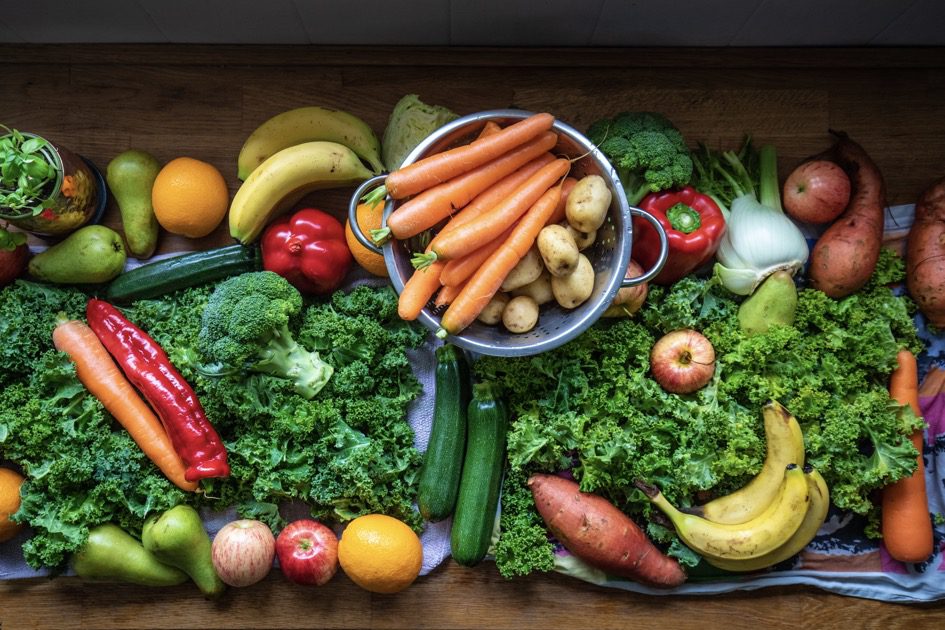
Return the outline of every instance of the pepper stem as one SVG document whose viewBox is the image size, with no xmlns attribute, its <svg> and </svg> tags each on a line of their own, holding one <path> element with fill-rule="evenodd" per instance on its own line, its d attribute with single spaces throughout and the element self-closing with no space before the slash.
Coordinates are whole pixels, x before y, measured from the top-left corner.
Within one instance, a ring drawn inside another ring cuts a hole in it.
<svg viewBox="0 0 945 630">
<path fill-rule="evenodd" d="M 673 229 L 684 234 L 689 234 L 695 231 L 701 227 L 701 218 L 698 212 L 691 207 L 681 202 L 675 204 L 667 211 L 666 216 Z"/>
</svg>

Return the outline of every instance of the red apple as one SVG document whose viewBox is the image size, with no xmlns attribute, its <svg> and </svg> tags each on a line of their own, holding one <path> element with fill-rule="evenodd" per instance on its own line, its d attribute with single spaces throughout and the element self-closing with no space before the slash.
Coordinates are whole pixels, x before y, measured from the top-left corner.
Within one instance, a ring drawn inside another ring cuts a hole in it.
<svg viewBox="0 0 945 630">
<path fill-rule="evenodd" d="M 826 160 L 812 160 L 803 163 L 793 170 L 785 182 L 783 190 L 783 204 L 786 213 L 796 220 L 807 223 L 820 224 L 828 223 L 836 219 L 843 211 L 849 202 L 851 191 L 851 182 L 845 171 L 836 163 Z"/>
<path fill-rule="evenodd" d="M 10 284 L 25 271 L 30 256 L 25 234 L 7 231 L 0 226 L 0 288 Z"/>
<path fill-rule="evenodd" d="M 268 525 L 256 520 L 242 519 L 225 524 L 215 536 L 212 545 L 212 562 L 221 580 L 228 585 L 235 587 L 245 587 L 261 581 L 271 570 L 275 553 L 275 539 Z"/>
<path fill-rule="evenodd" d="M 654 378 L 666 391 L 681 394 L 694 392 L 707 384 L 714 375 L 715 351 L 708 339 L 700 333 L 691 329 L 681 329 L 666 334 L 653 345 L 650 358 L 651 371 Z"/>
<path fill-rule="evenodd" d="M 328 582 L 336 573 L 338 566 L 338 538 L 331 529 L 315 520 L 301 519 L 291 523 L 282 530 L 276 540 L 276 550 L 280 566 L 287 579 L 298 584 L 321 586 Z"/>
</svg>

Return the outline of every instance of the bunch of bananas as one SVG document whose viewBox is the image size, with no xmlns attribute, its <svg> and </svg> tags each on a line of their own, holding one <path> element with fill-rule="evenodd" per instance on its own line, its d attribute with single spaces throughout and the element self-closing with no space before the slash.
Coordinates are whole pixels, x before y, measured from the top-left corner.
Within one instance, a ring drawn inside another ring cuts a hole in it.
<svg viewBox="0 0 945 630">
<path fill-rule="evenodd" d="M 830 502 L 828 488 L 821 475 L 809 466 L 804 467 L 804 445 L 802 431 L 796 419 L 778 402 L 769 402 L 762 408 L 767 445 L 766 459 L 761 471 L 747 485 L 732 493 L 696 507 L 683 510 L 677 509 L 651 484 L 637 483 L 654 504 L 663 511 L 673 524 L 680 539 L 712 565 L 727 571 L 742 572 L 759 570 L 789 559 L 809 544 L 826 518 Z"/>
<path fill-rule="evenodd" d="M 289 209 L 314 190 L 349 186 L 365 180 L 383 169 L 380 154 L 380 143 L 375 133 L 363 120 L 347 112 L 314 106 L 291 109 L 272 117 L 257 128 L 245 141 L 238 159 L 238 177 L 244 181 L 232 200 L 229 211 L 230 232 L 234 238 L 245 244 L 255 240 L 272 217 Z"/>
</svg>

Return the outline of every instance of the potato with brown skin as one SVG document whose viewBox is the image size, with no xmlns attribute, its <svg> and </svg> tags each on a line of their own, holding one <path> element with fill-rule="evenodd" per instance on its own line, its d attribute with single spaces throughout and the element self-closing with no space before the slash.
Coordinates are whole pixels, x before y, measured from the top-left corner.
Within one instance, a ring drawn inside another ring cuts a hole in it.
<svg viewBox="0 0 945 630">
<path fill-rule="evenodd" d="M 847 137 L 845 133 L 836 133 L 838 139 L 833 147 L 821 156 L 836 162 L 847 171 L 853 185 L 854 192 L 845 211 L 820 237 L 811 252 L 809 272 L 812 287 L 820 290 L 832 298 L 838 299 L 848 296 L 863 287 L 874 272 L 879 256 L 882 240 L 886 194 L 884 179 L 877 166 L 861 146 Z"/>
<path fill-rule="evenodd" d="M 494 295 L 486 306 L 482 310 L 477 318 L 481 322 L 490 325 L 495 325 L 502 321 L 502 313 L 506 305 L 509 301 L 509 296 L 505 293 L 498 292 Z"/>
<path fill-rule="evenodd" d="M 538 510 L 550 531 L 565 548 L 585 562 L 611 575 L 628 578 L 655 588 L 673 588 L 686 582 L 687 576 L 677 561 L 663 554 L 634 522 L 609 501 L 595 494 L 580 492 L 577 482 L 557 476 L 539 473 L 531 476 L 527 483 L 532 492 Z"/>
<path fill-rule="evenodd" d="M 612 199 L 612 194 L 605 180 L 599 175 L 587 175 L 578 181 L 568 196 L 566 204 L 566 215 L 568 223 L 576 229 L 582 232 L 596 231 L 605 221 Z"/>
<path fill-rule="evenodd" d="M 519 288 L 528 284 L 539 278 L 544 269 L 541 256 L 537 248 L 533 246 L 521 259 L 509 273 L 503 281 L 500 288 L 501 291 L 510 291 Z"/>
<path fill-rule="evenodd" d="M 906 249 L 906 259 L 907 271 L 906 280 L 908 291 L 929 323 L 936 328 L 945 328 L 945 176 L 931 185 L 923 194 L 918 201 L 915 208 L 915 219 L 909 233 Z"/>
<path fill-rule="evenodd" d="M 523 295 L 531 297 L 539 306 L 554 301 L 554 296 L 551 284 L 551 275 L 545 269 L 539 278 L 532 282 L 511 292 L 513 296 L 518 296 Z"/>
<path fill-rule="evenodd" d="M 567 276 L 574 271 L 577 266 L 580 253 L 577 244 L 568 229 L 556 224 L 544 227 L 540 232 L 537 239 L 537 246 L 546 269 L 554 276 L 559 277 Z"/>
<path fill-rule="evenodd" d="M 593 267 L 586 255 L 580 254 L 576 269 L 570 275 L 563 277 L 551 276 L 551 285 L 554 296 L 559 305 L 569 309 L 574 308 L 585 302 L 593 293 L 595 278 Z"/>
<path fill-rule="evenodd" d="M 538 322 L 539 314 L 539 307 L 535 300 L 528 296 L 515 296 L 508 302 L 502 312 L 502 322 L 506 329 L 513 333 L 521 334 L 532 330 Z"/>
</svg>

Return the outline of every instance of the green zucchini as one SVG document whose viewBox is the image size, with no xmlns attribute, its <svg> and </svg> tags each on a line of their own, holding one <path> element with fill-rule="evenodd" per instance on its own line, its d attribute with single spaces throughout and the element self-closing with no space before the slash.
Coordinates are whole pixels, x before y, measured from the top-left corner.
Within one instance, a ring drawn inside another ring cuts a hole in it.
<svg viewBox="0 0 945 630">
<path fill-rule="evenodd" d="M 248 272 L 261 270 L 262 264 L 258 247 L 236 244 L 208 250 L 184 254 L 147 263 L 118 276 L 107 288 L 106 297 L 110 302 L 123 303 L 157 297 L 182 289 L 192 287 Z"/>
<path fill-rule="evenodd" d="M 466 441 L 467 421 L 467 410 L 470 400 L 471 383 L 468 364 L 462 350 L 451 344 L 446 344 L 435 349 L 436 366 L 434 375 L 435 395 L 432 427 L 419 478 L 417 503 L 419 510 L 424 519 L 433 522 L 443 520 L 452 514 L 457 499 Z"/>
<path fill-rule="evenodd" d="M 502 400 L 496 397 L 492 386 L 487 383 L 473 385 L 473 397 L 467 412 L 467 441 L 459 492 L 451 530 L 451 550 L 454 561 L 465 566 L 473 566 L 481 561 L 487 553 L 491 540 L 496 517 L 503 471 L 508 420 L 506 408 Z"/>
</svg>

